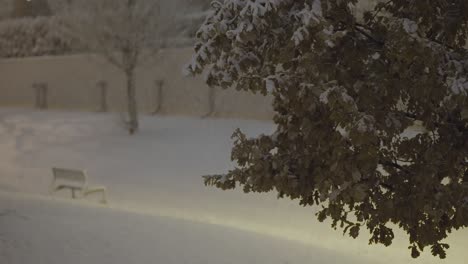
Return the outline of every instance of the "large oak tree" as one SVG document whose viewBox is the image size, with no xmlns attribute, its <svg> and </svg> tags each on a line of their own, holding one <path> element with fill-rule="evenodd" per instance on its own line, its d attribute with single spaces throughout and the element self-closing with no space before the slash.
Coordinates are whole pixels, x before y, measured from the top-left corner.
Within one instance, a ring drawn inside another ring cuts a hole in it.
<svg viewBox="0 0 468 264">
<path fill-rule="evenodd" d="M 275 134 L 249 138 L 239 131 L 235 131 L 232 158 L 238 166 L 226 174 L 206 177 L 205 184 L 231 190 L 241 185 L 245 192 L 267 192 L 276 190 L 279 196 L 298 200 L 304 206 L 315 205 L 321 208 L 317 215 L 319 220 L 331 219 L 333 228 L 342 227 L 346 233 L 356 238 L 363 228 L 370 230 L 370 243 L 391 244 L 394 237 L 392 223 L 407 232 L 412 256 L 417 258 L 423 249 L 430 247 L 432 254 L 444 259 L 448 246 L 443 241 L 451 231 L 468 226 L 468 100 L 468 57 L 466 46 L 468 27 L 468 0 L 396 0 L 378 1 L 374 5 L 358 0 L 226 0 L 212 2 L 213 13 L 198 31 L 194 57 L 187 68 L 192 74 L 207 72 L 207 84 L 273 95 Z"/>
</svg>

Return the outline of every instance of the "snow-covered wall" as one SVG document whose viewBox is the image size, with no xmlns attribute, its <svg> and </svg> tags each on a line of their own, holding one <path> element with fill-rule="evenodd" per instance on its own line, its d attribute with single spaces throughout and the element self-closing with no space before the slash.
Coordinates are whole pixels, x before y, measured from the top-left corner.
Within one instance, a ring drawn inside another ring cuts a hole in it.
<svg viewBox="0 0 468 264">
<path fill-rule="evenodd" d="M 98 57 L 91 55 L 75 55 L 71 56 L 41 57 L 0 60 L 0 106 L 35 107 L 35 92 L 31 84 L 38 82 L 44 82 L 48 84 L 48 104 L 51 109 L 59 109 L 97 111 L 100 107 L 100 91 L 97 87 L 96 82 L 103 80 L 108 83 L 108 106 L 110 111 L 121 112 L 125 111 L 125 80 L 123 74 L 114 67 Z M 202 78 L 185 77 L 182 73 L 182 69 L 185 63 L 189 61 L 192 53 L 192 49 L 168 49 L 161 51 L 153 63 L 141 68 L 137 75 L 138 97 L 140 111 L 144 113 L 151 113 L 157 107 L 157 97 L 156 80 L 164 80 L 162 113 L 172 115 L 193 115 L 198 116 L 205 115 L 209 110 L 209 89 Z M 272 118 L 271 98 L 231 89 L 224 90 L 216 88 L 215 93 L 215 116 L 260 119 L 268 119 Z"/>
</svg>

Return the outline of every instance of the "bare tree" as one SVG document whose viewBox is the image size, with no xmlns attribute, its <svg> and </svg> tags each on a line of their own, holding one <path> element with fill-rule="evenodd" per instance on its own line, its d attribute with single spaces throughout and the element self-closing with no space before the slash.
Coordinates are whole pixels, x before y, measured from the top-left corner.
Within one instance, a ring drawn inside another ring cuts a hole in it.
<svg viewBox="0 0 468 264">
<path fill-rule="evenodd" d="M 89 50 L 103 56 L 106 60 L 124 73 L 126 78 L 126 90 L 128 117 L 128 129 L 130 134 L 137 132 L 139 127 L 136 92 L 136 81 L 135 74 L 138 67 L 146 64 L 159 51 L 168 32 L 176 15 L 174 2 L 158 0 L 81 0 L 79 1 L 68 1 L 67 5 L 52 3 L 53 8 L 67 21 L 67 30 L 80 40 L 81 44 L 86 46 Z"/>
</svg>

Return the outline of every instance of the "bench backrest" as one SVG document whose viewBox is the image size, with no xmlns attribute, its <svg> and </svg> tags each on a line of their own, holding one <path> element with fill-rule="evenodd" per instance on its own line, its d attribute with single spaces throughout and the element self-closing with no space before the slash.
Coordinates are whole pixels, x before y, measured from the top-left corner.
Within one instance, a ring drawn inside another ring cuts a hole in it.
<svg viewBox="0 0 468 264">
<path fill-rule="evenodd" d="M 85 172 L 81 170 L 77 170 L 60 168 L 52 168 L 53 173 L 54 177 L 54 184 L 57 185 L 59 184 L 64 185 L 80 188 L 84 188 L 85 187 L 87 183 L 87 179 L 86 174 Z"/>
</svg>

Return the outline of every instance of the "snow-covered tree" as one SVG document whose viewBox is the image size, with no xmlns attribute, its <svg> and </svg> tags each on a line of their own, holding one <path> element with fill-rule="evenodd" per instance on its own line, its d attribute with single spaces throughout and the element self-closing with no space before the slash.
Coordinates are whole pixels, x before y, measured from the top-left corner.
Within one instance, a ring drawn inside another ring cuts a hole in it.
<svg viewBox="0 0 468 264">
<path fill-rule="evenodd" d="M 146 64 L 158 52 L 165 38 L 164 34 L 170 33 L 171 20 L 178 15 L 173 11 L 175 7 L 170 1 L 154 0 L 82 0 L 78 1 L 69 1 L 66 5 L 56 1 L 50 1 L 58 15 L 67 21 L 67 29 L 74 36 L 78 38 L 83 45 L 87 46 L 90 51 L 101 55 L 109 62 L 125 73 L 126 79 L 126 91 L 128 112 L 129 116 L 128 127 L 130 134 L 136 133 L 139 127 L 137 105 L 135 72 L 138 67 Z"/>
<path fill-rule="evenodd" d="M 224 189 L 232 189 L 239 185 L 247 192 L 265 192 L 276 190 L 279 197 L 298 199 L 300 204 L 320 206 L 318 220 L 331 219 L 333 228 L 341 228 L 352 237 L 357 237 L 362 227 L 370 230 L 370 243 L 391 244 L 394 237 L 392 223 L 409 233 L 409 248 L 413 257 L 418 257 L 426 247 L 430 247 L 432 254 L 444 259 L 448 246 L 443 241 L 453 229 L 465 228 L 468 224 L 468 57 L 466 46 L 468 27 L 468 0 L 398 0 L 376 1 L 374 5 L 358 0 L 226 0 L 212 2 L 213 13 L 198 31 L 194 57 L 187 69 L 194 74 L 207 73 L 209 85 L 255 92 L 274 96 L 276 133 L 249 138 L 239 131 L 234 133 L 235 145 L 231 154 L 238 167 L 224 175 L 207 176 L 204 183 Z M 409 128 L 415 125 L 421 127 L 417 132 Z"/>
<path fill-rule="evenodd" d="M 60 29 L 63 23 L 60 19 L 53 17 L 22 17 L 24 18 L 7 19 L 0 21 L 0 58 L 13 58 L 39 56 L 64 55 L 79 52 L 80 48 L 74 42 L 72 38 L 62 34 Z"/>
</svg>

